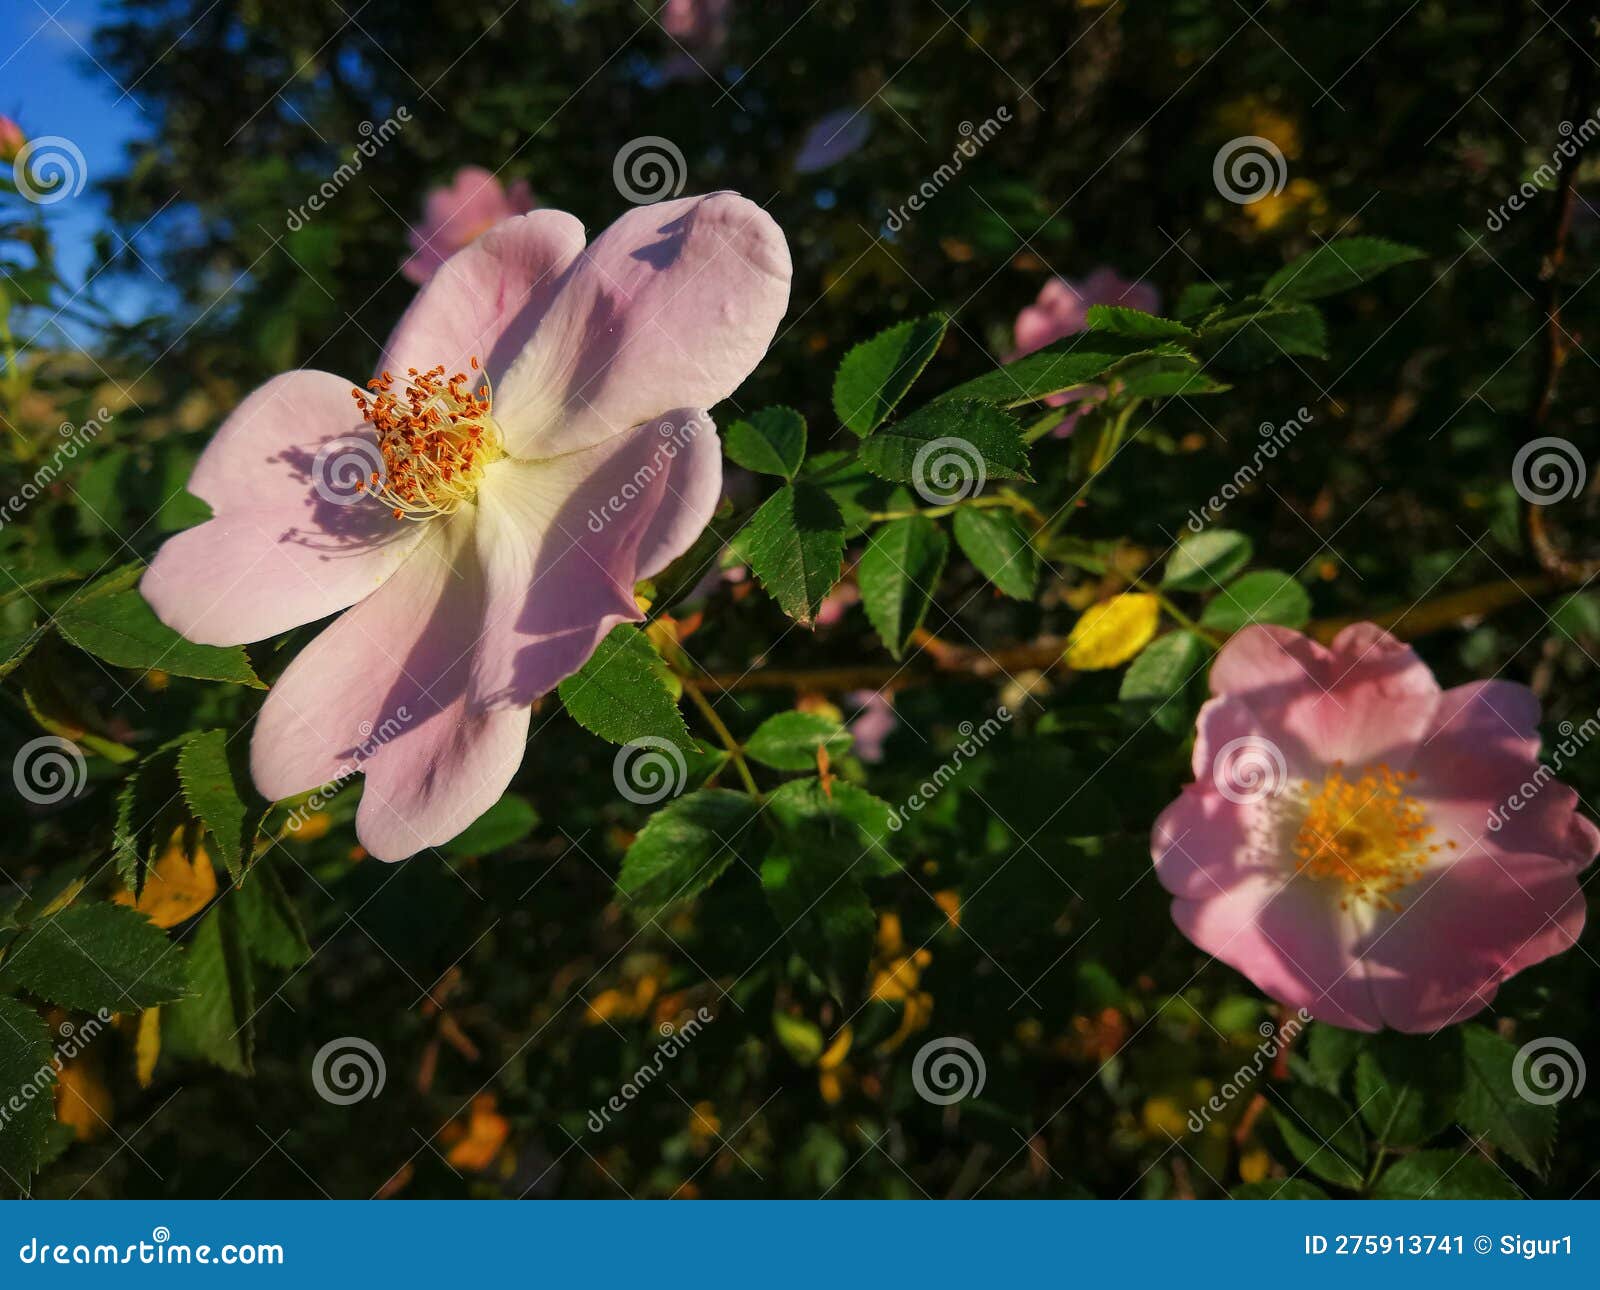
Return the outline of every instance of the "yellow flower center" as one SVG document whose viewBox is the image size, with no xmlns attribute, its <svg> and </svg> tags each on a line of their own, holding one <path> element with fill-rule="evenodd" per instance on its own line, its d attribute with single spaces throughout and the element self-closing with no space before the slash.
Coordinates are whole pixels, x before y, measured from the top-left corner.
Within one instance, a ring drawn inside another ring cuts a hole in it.
<svg viewBox="0 0 1600 1290">
<path fill-rule="evenodd" d="M 368 382 L 368 391 L 351 391 L 364 419 L 374 427 L 384 468 L 359 485 L 390 508 L 396 519 L 424 520 L 451 513 L 474 497 L 487 467 L 505 456 L 501 433 L 491 413 L 492 398 L 486 375 L 481 375 L 478 358 L 470 360 L 474 376 L 459 372 L 446 380 L 444 365 L 422 372 L 410 367 L 406 381 L 398 385 L 389 371 Z"/>
<path fill-rule="evenodd" d="M 1429 842 L 1433 834 L 1424 805 L 1405 791 L 1416 775 L 1397 772 L 1380 762 L 1356 778 L 1347 777 L 1342 767 L 1333 768 L 1318 787 L 1306 780 L 1303 785 L 1310 801 L 1292 845 L 1298 872 L 1314 879 L 1337 881 L 1345 886 L 1339 907 L 1348 909 L 1352 899 L 1397 912 L 1401 907 L 1393 895 L 1418 879 L 1432 855 L 1456 845 Z"/>
</svg>

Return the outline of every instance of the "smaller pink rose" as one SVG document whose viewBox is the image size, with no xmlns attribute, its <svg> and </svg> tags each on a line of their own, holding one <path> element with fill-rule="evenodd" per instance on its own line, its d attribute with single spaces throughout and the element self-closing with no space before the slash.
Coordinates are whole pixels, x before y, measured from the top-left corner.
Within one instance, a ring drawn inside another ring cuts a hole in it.
<svg viewBox="0 0 1600 1290">
<path fill-rule="evenodd" d="M 402 264 L 401 272 L 418 286 L 426 283 L 447 259 L 503 220 L 538 207 L 527 182 L 519 180 L 503 187 L 499 179 L 481 166 L 461 166 L 449 185 L 431 190 L 425 197 L 423 223 L 408 232 L 413 254 Z"/>
<path fill-rule="evenodd" d="M 894 711 L 891 696 L 883 691 L 864 689 L 850 692 L 846 697 L 848 702 L 857 707 L 857 713 L 846 725 L 854 739 L 854 753 L 863 762 L 876 763 L 884 759 L 884 741 L 900 723 Z"/>
<path fill-rule="evenodd" d="M 1086 330 L 1088 309 L 1097 304 L 1118 305 L 1154 314 L 1160 311 L 1160 295 L 1149 283 L 1129 281 L 1105 266 L 1078 280 L 1055 277 L 1044 285 L 1035 303 L 1022 309 L 1015 322 L 1015 349 L 1005 361 L 1011 362 L 1063 338 Z M 1069 436 L 1081 414 L 1107 394 L 1103 386 L 1088 385 L 1054 395 L 1047 402 L 1052 406 L 1087 405 L 1070 412 L 1053 432 L 1056 437 Z"/>
<path fill-rule="evenodd" d="M 26 137 L 17 122 L 6 116 L 0 114 L 0 162 L 10 163 L 26 144 Z"/>
</svg>

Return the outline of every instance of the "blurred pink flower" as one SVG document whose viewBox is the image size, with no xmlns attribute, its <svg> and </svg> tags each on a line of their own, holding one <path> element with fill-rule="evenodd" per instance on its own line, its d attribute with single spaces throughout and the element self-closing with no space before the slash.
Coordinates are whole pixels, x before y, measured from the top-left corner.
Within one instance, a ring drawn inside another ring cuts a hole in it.
<svg viewBox="0 0 1600 1290">
<path fill-rule="evenodd" d="M 854 752 L 863 762 L 876 763 L 882 760 L 884 753 L 883 745 L 887 737 L 899 724 L 890 695 L 878 690 L 863 689 L 851 692 L 846 696 L 847 702 L 857 707 L 857 713 L 846 725 L 854 739 Z"/>
<path fill-rule="evenodd" d="M 830 627 L 840 622 L 848 609 L 860 601 L 860 592 L 855 583 L 843 582 L 838 585 L 824 597 L 818 609 L 814 620 L 817 627 Z"/>
<path fill-rule="evenodd" d="M 728 14 L 732 0 L 667 0 L 658 16 L 663 29 L 681 49 L 668 58 L 661 68 L 662 78 L 667 81 L 681 79 L 718 62 L 727 43 L 729 32 Z"/>
<path fill-rule="evenodd" d="M 0 162 L 11 162 L 26 144 L 26 137 L 17 122 L 6 116 L 0 114 Z"/>
<path fill-rule="evenodd" d="M 1252 626 L 1236 634 L 1217 655 L 1210 678 L 1212 696 L 1200 712 L 1192 764 L 1197 778 L 1161 816 L 1151 835 L 1156 874 L 1172 896 L 1174 921 L 1196 946 L 1238 969 L 1272 998 L 1348 1029 L 1430 1032 L 1472 1016 L 1492 1002 L 1501 981 L 1575 944 L 1586 919 L 1579 877 L 1600 849 L 1600 829 L 1576 812 L 1577 794 L 1539 769 L 1538 700 L 1525 686 L 1491 679 L 1444 691 L 1414 651 L 1371 623 L 1342 630 L 1328 649 L 1285 627 Z"/>
<path fill-rule="evenodd" d="M 833 166 L 858 151 L 872 133 L 872 120 L 863 108 L 842 108 L 824 115 L 809 128 L 793 163 L 796 173 L 808 174 Z"/>
<path fill-rule="evenodd" d="M 1112 269 L 1102 266 L 1081 280 L 1053 278 L 1043 286 L 1034 304 L 1024 308 L 1017 317 L 1014 331 L 1016 348 L 1006 361 L 1013 361 L 1063 338 L 1086 330 L 1088 309 L 1097 304 L 1118 305 L 1154 314 L 1160 312 L 1160 294 L 1151 284 L 1123 279 Z M 1104 386 L 1088 385 L 1054 395 L 1047 402 L 1052 406 L 1065 406 L 1104 398 Z M 1086 407 L 1078 409 L 1068 414 L 1052 433 L 1058 437 L 1069 436 Z"/>
<path fill-rule="evenodd" d="M 366 392 L 329 373 L 300 370 L 270 380 L 228 418 L 195 467 L 189 489 L 211 505 L 213 518 L 166 541 L 143 578 L 142 591 L 162 620 L 195 642 L 225 645 L 261 640 L 348 609 L 297 655 L 267 695 L 252 736 L 251 761 L 255 784 L 268 799 L 285 799 L 362 772 L 366 778 L 355 827 L 370 854 L 391 861 L 452 838 L 499 799 L 523 758 L 532 702 L 578 669 L 615 624 L 642 620 L 633 589 L 690 547 L 719 502 L 722 452 L 707 410 L 731 394 L 764 355 L 788 302 L 791 259 L 781 230 L 758 206 L 729 192 L 635 207 L 588 245 L 576 218 L 550 209 L 510 218 L 446 261 L 397 323 Z"/>
<path fill-rule="evenodd" d="M 408 237 L 415 253 L 402 264 L 401 272 L 417 285 L 425 284 L 449 257 L 503 220 L 536 208 L 537 203 L 526 181 L 518 180 L 503 188 L 498 178 L 480 166 L 461 166 L 448 186 L 433 189 L 426 195 L 422 226 L 411 228 Z"/>
</svg>

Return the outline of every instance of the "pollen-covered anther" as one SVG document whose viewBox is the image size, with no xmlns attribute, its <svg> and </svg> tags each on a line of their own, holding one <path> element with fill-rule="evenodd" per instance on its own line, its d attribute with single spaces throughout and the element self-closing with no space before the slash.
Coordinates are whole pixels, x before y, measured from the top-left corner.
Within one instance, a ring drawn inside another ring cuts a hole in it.
<svg viewBox="0 0 1600 1290">
<path fill-rule="evenodd" d="M 389 507 L 396 519 L 422 520 L 451 513 L 473 499 L 487 467 L 504 456 L 501 435 L 492 415 L 492 396 L 486 375 L 481 375 L 477 357 L 470 362 L 475 376 L 459 372 L 446 379 L 443 364 L 424 372 L 410 367 L 401 383 L 388 370 L 368 382 L 368 389 L 351 391 L 363 417 L 375 430 L 383 469 L 373 471 L 363 488 Z"/>
<path fill-rule="evenodd" d="M 1416 774 L 1396 771 L 1380 762 L 1358 776 L 1347 776 L 1342 766 L 1333 768 L 1318 786 L 1307 780 L 1302 784 L 1309 802 L 1293 844 L 1297 872 L 1315 879 L 1337 881 L 1346 888 L 1339 906 L 1348 909 L 1352 900 L 1395 912 L 1402 908 L 1394 894 L 1418 880 L 1432 856 L 1457 844 L 1433 842 L 1425 806 L 1406 790 Z"/>
</svg>

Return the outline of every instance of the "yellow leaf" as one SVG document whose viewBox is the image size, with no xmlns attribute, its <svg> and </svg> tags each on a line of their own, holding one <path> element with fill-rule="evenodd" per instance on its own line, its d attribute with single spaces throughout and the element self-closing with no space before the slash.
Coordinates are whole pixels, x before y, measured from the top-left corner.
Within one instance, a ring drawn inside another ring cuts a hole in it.
<svg viewBox="0 0 1600 1290">
<path fill-rule="evenodd" d="M 496 1097 L 491 1093 L 482 1093 L 473 1098 L 465 1136 L 449 1151 L 448 1160 L 454 1166 L 471 1171 L 483 1171 L 491 1165 L 505 1143 L 510 1131 L 510 1123 L 496 1111 Z"/>
<path fill-rule="evenodd" d="M 1159 603 L 1154 594 L 1126 593 L 1092 606 L 1081 615 L 1069 635 L 1064 658 L 1069 666 L 1084 671 L 1114 668 L 1133 658 L 1152 640 L 1158 625 Z"/>
<path fill-rule="evenodd" d="M 56 1113 L 59 1122 L 71 1128 L 77 1141 L 87 1141 L 99 1137 L 107 1130 L 113 1111 L 111 1094 L 98 1068 L 98 1062 L 85 1055 L 67 1061 L 58 1071 L 55 1089 Z"/>
<path fill-rule="evenodd" d="M 136 1072 L 139 1085 L 143 1088 L 149 1088 L 160 1052 L 161 1036 L 159 1007 L 152 1007 L 144 1010 L 140 1015 L 136 1043 Z"/>
<path fill-rule="evenodd" d="M 203 847 L 196 846 L 193 861 L 184 853 L 181 830 L 175 833 L 167 849 L 147 873 L 144 887 L 136 904 L 130 891 L 124 889 L 112 897 L 116 903 L 134 906 L 161 928 L 171 928 L 191 917 L 205 907 L 217 893 L 217 882 L 211 860 Z"/>
</svg>

